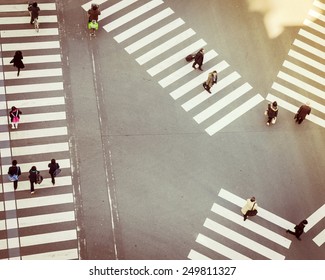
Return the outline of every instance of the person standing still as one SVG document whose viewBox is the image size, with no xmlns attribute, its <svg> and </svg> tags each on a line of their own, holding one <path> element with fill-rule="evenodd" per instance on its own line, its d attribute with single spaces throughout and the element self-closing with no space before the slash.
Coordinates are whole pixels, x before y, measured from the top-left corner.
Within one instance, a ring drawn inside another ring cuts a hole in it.
<svg viewBox="0 0 325 280">
<path fill-rule="evenodd" d="M 10 180 L 13 181 L 13 186 L 15 191 L 17 189 L 18 185 L 19 176 L 21 175 L 21 170 L 19 166 L 17 166 L 17 160 L 13 160 L 12 162 L 12 166 L 8 168 L 8 175 L 10 176 Z"/>
<path fill-rule="evenodd" d="M 244 218 L 244 222 L 247 218 L 248 214 L 249 211 L 253 210 L 257 210 L 257 203 L 255 197 L 251 197 L 250 199 L 247 199 L 246 203 L 242 209 L 241 210 L 242 213 Z"/>
<path fill-rule="evenodd" d="M 20 69 L 23 69 L 25 66 L 22 60 L 23 58 L 22 52 L 20 51 L 16 51 L 14 56 L 12 60 L 9 62 L 14 64 L 12 65 L 18 69 L 17 75 L 18 77 L 20 73 Z"/>
<path fill-rule="evenodd" d="M 34 184 L 37 183 L 37 177 L 39 173 L 39 170 L 38 172 L 36 166 L 32 166 L 32 167 L 29 171 L 30 188 L 31 195 L 32 194 L 34 194 Z"/>
<path fill-rule="evenodd" d="M 40 10 L 40 8 L 38 6 L 37 2 L 32 2 L 34 3 L 30 4 L 29 3 L 28 10 L 30 13 L 31 18 L 30 20 L 30 24 L 33 24 L 34 23 L 34 19 L 38 19 L 39 14 Z"/>
<path fill-rule="evenodd" d="M 207 81 L 203 83 L 203 87 L 210 93 L 212 92 L 210 90 L 213 85 L 217 83 L 217 72 L 215 69 L 214 71 L 209 73 L 208 76 L 208 77 Z"/>
<path fill-rule="evenodd" d="M 18 124 L 20 120 L 20 114 L 22 114 L 22 112 L 14 106 L 13 107 L 12 105 L 11 110 L 9 113 L 10 120 L 12 125 L 12 129 L 18 129 Z"/>
<path fill-rule="evenodd" d="M 302 105 L 297 112 L 297 114 L 295 116 L 296 122 L 299 124 L 301 124 L 308 114 L 309 115 L 311 113 L 311 109 L 310 104 L 307 100 L 306 104 Z"/>
<path fill-rule="evenodd" d="M 203 71 L 202 66 L 204 58 L 204 50 L 202 47 L 196 54 L 194 58 L 194 62 L 192 66 L 195 70 L 196 69 L 196 65 L 200 66 L 197 68 L 202 71 Z"/>
<path fill-rule="evenodd" d="M 265 115 L 267 115 L 268 119 L 266 124 L 267 124 L 269 127 L 270 123 L 275 124 L 276 120 L 277 120 L 278 112 L 277 102 L 275 100 L 273 103 L 269 103 L 268 106 L 267 110 L 265 111 Z"/>
<path fill-rule="evenodd" d="M 51 181 L 54 187 L 55 183 L 55 178 L 57 169 L 61 168 L 60 167 L 58 163 L 57 164 L 55 159 L 51 159 L 51 161 L 48 165 L 49 169 L 49 173 L 51 176 Z"/>
<path fill-rule="evenodd" d="M 292 231 L 288 229 L 286 232 L 291 234 L 295 235 L 298 240 L 301 240 L 300 236 L 301 236 L 304 231 L 305 225 L 309 224 L 307 220 L 303 220 L 303 221 L 299 223 L 299 224 L 294 227 L 295 231 L 295 232 Z"/>
</svg>

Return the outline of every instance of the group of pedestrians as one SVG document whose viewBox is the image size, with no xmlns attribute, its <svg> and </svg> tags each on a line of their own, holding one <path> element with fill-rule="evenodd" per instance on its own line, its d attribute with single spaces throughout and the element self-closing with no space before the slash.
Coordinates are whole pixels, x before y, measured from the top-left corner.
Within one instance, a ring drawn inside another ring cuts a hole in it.
<svg viewBox="0 0 325 280">
<path fill-rule="evenodd" d="M 16 189 L 17 191 L 19 178 L 21 174 L 21 169 L 17 164 L 17 160 L 13 160 L 11 165 L 8 170 L 8 176 L 9 180 L 13 182 L 13 185 L 15 191 Z M 29 171 L 29 176 L 28 176 L 30 183 L 30 194 L 34 194 L 35 191 L 34 186 L 36 184 L 41 184 L 43 180 L 43 177 L 37 169 L 36 166 L 32 166 L 30 170 Z M 55 178 L 61 171 L 59 164 L 57 163 L 55 159 L 51 159 L 51 161 L 48 165 L 49 169 L 49 173 L 51 177 L 51 181 L 53 186 L 55 185 Z"/>
<path fill-rule="evenodd" d="M 255 197 L 254 196 L 250 198 L 249 197 L 246 201 L 246 204 L 242 207 L 241 211 L 243 215 L 243 220 L 246 221 L 249 216 L 256 216 L 258 212 L 258 207 L 257 202 Z M 289 233 L 295 235 L 298 240 L 301 240 L 300 236 L 301 236 L 304 231 L 305 226 L 309 223 L 308 222 L 305 218 L 303 221 L 296 225 L 295 224 L 294 231 L 292 231 L 288 229 L 287 228 L 286 233 Z"/>
</svg>

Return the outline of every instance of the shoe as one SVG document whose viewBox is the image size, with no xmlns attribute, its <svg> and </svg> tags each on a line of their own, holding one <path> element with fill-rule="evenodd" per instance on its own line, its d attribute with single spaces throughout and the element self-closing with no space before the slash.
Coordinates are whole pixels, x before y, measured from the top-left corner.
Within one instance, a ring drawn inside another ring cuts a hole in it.
<svg viewBox="0 0 325 280">
<path fill-rule="evenodd" d="M 286 230 L 286 233 L 289 233 L 289 230 Z"/>
<path fill-rule="evenodd" d="M 32 191 L 31 194 L 34 194 L 34 191 Z"/>
<path fill-rule="evenodd" d="M 244 222 L 247 218 L 247 216 L 244 216 Z"/>
<path fill-rule="evenodd" d="M 268 122 L 265 124 L 268 126 L 271 124 Z"/>
</svg>

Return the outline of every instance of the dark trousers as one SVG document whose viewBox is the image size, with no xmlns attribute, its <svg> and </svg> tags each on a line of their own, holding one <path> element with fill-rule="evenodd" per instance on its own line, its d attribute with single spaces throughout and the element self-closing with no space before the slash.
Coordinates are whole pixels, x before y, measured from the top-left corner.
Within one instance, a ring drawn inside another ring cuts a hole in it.
<svg viewBox="0 0 325 280">
<path fill-rule="evenodd" d="M 300 124 L 302 123 L 304 119 L 298 116 L 296 119 L 296 121 L 299 125 Z"/>
<path fill-rule="evenodd" d="M 303 232 L 298 232 L 296 231 L 294 232 L 290 230 L 287 230 L 287 232 L 291 234 L 296 236 L 297 239 L 300 239 L 300 237 L 302 233 Z"/>
<path fill-rule="evenodd" d="M 14 181 L 13 182 L 14 190 L 16 190 L 18 186 L 18 180 Z"/>
<path fill-rule="evenodd" d="M 194 62 L 192 66 L 194 69 L 196 65 L 198 65 L 200 70 L 202 66 L 202 63 L 200 64 L 195 61 Z"/>
<path fill-rule="evenodd" d="M 35 182 L 30 180 L 30 191 L 33 192 L 34 192 L 34 184 Z"/>
<path fill-rule="evenodd" d="M 55 178 L 54 173 L 50 173 L 51 177 L 51 181 L 54 186 L 55 184 Z"/>
</svg>

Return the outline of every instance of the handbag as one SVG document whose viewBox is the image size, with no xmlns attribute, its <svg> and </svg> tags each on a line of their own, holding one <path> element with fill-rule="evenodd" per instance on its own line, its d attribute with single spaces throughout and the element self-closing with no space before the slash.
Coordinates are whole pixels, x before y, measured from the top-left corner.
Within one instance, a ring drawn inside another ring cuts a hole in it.
<svg viewBox="0 0 325 280">
<path fill-rule="evenodd" d="M 60 174 L 61 170 L 62 169 L 58 168 L 53 172 L 53 176 L 55 177 Z"/>
<path fill-rule="evenodd" d="M 8 174 L 8 178 L 11 182 L 18 181 L 19 176 L 16 174 L 12 175 Z"/>
<path fill-rule="evenodd" d="M 274 117 L 271 122 L 273 124 L 275 124 L 277 119 L 278 118 Z"/>
<path fill-rule="evenodd" d="M 255 202 L 252 207 L 252 209 L 247 211 L 246 214 L 248 216 L 253 216 L 257 215 L 258 212 L 255 208 L 253 211 L 254 205 L 255 207 L 256 202 Z"/>
<path fill-rule="evenodd" d="M 36 182 L 37 184 L 41 184 L 43 180 L 43 176 L 38 173 L 36 177 Z"/>
</svg>

